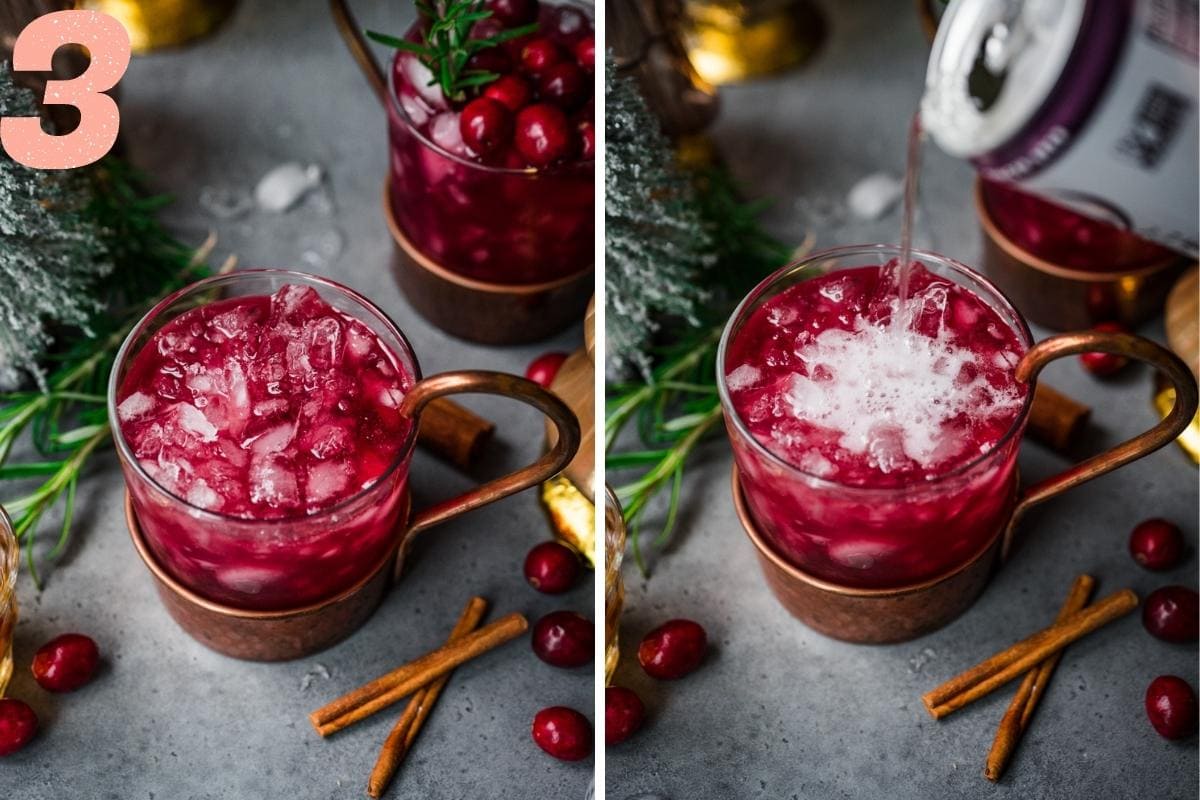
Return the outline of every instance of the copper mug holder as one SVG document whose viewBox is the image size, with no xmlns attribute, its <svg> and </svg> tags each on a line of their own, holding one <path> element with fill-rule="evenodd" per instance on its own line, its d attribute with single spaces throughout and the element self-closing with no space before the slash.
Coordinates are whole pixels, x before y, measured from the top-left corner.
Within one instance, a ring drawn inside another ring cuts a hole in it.
<svg viewBox="0 0 1200 800">
<path fill-rule="evenodd" d="M 279 661 L 299 658 L 330 647 L 358 629 L 378 607 L 394 581 L 400 577 L 407 552 L 418 534 L 470 511 L 542 483 L 565 468 L 579 448 L 580 430 L 576 417 L 563 402 L 531 381 L 509 374 L 486 371 L 459 371 L 439 374 L 420 380 L 406 395 L 399 409 L 412 423 L 410 438 L 414 437 L 423 409 L 435 398 L 462 393 L 486 393 L 516 399 L 539 410 L 555 424 L 558 433 L 555 445 L 532 464 L 412 514 L 410 497 L 401 499 L 405 506 L 393 545 L 365 576 L 344 591 L 313 604 L 293 609 L 258 611 L 215 602 L 183 584 L 165 569 L 149 548 L 135 512 L 131 496 L 126 492 L 126 520 L 136 550 L 154 577 L 158 593 L 170 616 L 193 638 L 213 650 L 235 658 L 256 661 Z"/>
<path fill-rule="evenodd" d="M 441 330 L 468 341 L 492 345 L 520 344 L 540 341 L 579 320 L 594 290 L 594 271 L 591 265 L 564 277 L 540 283 L 515 285 L 481 281 L 456 273 L 421 252 L 397 222 L 385 181 L 382 209 L 395 246 L 392 264 L 397 281 L 409 302 L 420 315 Z M 390 103 L 387 79 L 345 0 L 331 0 L 330 5 L 338 30 L 384 109 Z"/>
<path fill-rule="evenodd" d="M 732 475 L 732 490 L 736 512 L 755 549 L 768 586 L 782 605 L 808 627 L 838 640 L 872 644 L 908 641 L 940 628 L 962 614 L 980 595 L 996 568 L 1007 559 L 1020 518 L 1032 507 L 1160 449 L 1184 431 L 1198 408 L 1197 384 L 1188 367 L 1176 355 L 1155 343 L 1134 335 L 1089 331 L 1057 335 L 1034 345 L 1016 366 L 1016 378 L 1034 391 L 1038 374 L 1049 362 L 1069 355 L 1095 351 L 1114 353 L 1147 363 L 1159 369 L 1175 388 L 1175 401 L 1170 413 L 1153 428 L 1042 481 L 1023 487 L 1013 486 L 1014 498 L 1010 515 L 975 554 L 961 564 L 934 577 L 916 583 L 892 588 L 863 589 L 830 582 L 804 571 L 781 556 L 760 531 L 747 506 L 736 465 Z"/>
<path fill-rule="evenodd" d="M 998 227 L 984 199 L 982 179 L 975 179 L 974 200 L 984 239 L 982 270 L 990 277 L 1027 319 L 1054 330 L 1067 331 L 1090 327 L 1098 323 L 1114 321 L 1133 327 L 1161 313 L 1167 295 L 1187 262 L 1180 256 L 1170 255 L 1133 269 L 1110 272 L 1097 272 L 1063 266 L 1038 257 L 1013 241 Z"/>
</svg>

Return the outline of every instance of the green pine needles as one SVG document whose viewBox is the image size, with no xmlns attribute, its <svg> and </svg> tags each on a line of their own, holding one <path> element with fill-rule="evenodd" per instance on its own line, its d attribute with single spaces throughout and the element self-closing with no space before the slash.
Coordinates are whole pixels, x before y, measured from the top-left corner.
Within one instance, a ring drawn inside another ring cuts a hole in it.
<svg viewBox="0 0 1200 800">
<path fill-rule="evenodd" d="M 138 319 L 163 296 L 210 273 L 199 252 L 178 242 L 157 222 L 156 213 L 167 200 L 146 195 L 130 168 L 110 157 L 87 169 L 49 172 L 28 169 L 0 155 L 0 308 L 0 378 L 9 386 L 0 396 L 0 499 L 12 518 L 17 539 L 24 546 L 30 574 L 39 585 L 34 546 L 40 522 L 57 506 L 63 511 L 48 557 L 55 558 L 65 549 L 73 525 L 77 484 L 91 456 L 110 442 L 111 430 L 106 407 L 106 387 L 117 349 Z M 14 85 L 6 68 L 0 64 L 0 113 L 37 114 L 32 94 Z M 22 382 L 37 387 L 17 390 Z"/>
</svg>

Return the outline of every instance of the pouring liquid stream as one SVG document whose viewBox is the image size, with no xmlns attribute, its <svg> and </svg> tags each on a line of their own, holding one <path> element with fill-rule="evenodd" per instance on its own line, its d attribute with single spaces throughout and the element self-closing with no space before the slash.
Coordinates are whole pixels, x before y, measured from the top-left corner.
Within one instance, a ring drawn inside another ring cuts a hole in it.
<svg viewBox="0 0 1200 800">
<path fill-rule="evenodd" d="M 897 310 L 892 319 L 891 326 L 894 334 L 903 335 L 911 320 L 911 310 L 908 303 L 909 287 L 912 271 L 912 240 L 918 193 L 923 133 L 919 110 L 913 115 L 908 132 L 900 240 L 900 257 L 892 277 L 898 296 Z"/>
</svg>

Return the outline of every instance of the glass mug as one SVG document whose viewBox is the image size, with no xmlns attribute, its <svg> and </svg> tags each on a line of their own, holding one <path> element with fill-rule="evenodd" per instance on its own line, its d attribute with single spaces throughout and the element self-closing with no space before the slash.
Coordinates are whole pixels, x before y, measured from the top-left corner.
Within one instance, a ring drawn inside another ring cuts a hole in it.
<svg viewBox="0 0 1200 800">
<path fill-rule="evenodd" d="M 914 252 L 913 256 L 935 275 L 966 288 L 990 307 L 1015 335 L 1025 353 L 1013 367 L 1016 382 L 1028 388 L 1012 426 L 985 452 L 971 454 L 940 474 L 918 482 L 882 487 L 842 484 L 805 471 L 775 454 L 754 437 L 732 403 L 727 373 L 738 366 L 729 362 L 731 344 L 756 309 L 801 281 L 863 266 L 882 266 L 899 257 L 897 247 L 877 245 L 840 248 L 816 253 L 769 276 L 743 300 L 726 325 L 718 351 L 718 386 L 737 469 L 738 503 L 748 511 L 752 537 L 771 552 L 763 552 L 792 586 L 802 579 L 820 587 L 864 596 L 935 582 L 991 549 L 1003 530 L 1006 550 L 1015 517 L 1028 506 L 1133 460 L 1171 441 L 1196 408 L 1196 386 L 1190 372 L 1172 353 L 1138 336 L 1089 332 L 1057 336 L 1036 345 L 1021 315 L 989 281 L 960 263 L 932 253 Z M 1154 364 L 1169 375 L 1181 397 L 1170 417 L 1153 430 L 1019 493 L 1016 459 L 1032 403 L 1034 381 L 1041 368 L 1052 359 L 1090 350 L 1117 352 Z"/>
<path fill-rule="evenodd" d="M 409 381 L 398 408 L 399 420 L 407 421 L 396 456 L 372 485 L 313 513 L 272 519 L 251 519 L 211 511 L 188 502 L 155 479 L 135 455 L 120 425 L 114 426 L 114 439 L 127 485 L 132 512 L 131 519 L 152 558 L 170 579 L 186 588 L 192 603 L 269 615 L 318 604 L 363 583 L 397 547 L 401 558 L 410 535 L 458 514 L 532 486 L 561 469 L 578 445 L 577 425 L 566 407 L 539 387 L 518 377 L 489 372 L 453 372 L 422 379 L 419 364 L 405 336 L 380 309 L 351 289 L 322 278 L 281 270 L 247 270 L 202 280 L 164 299 L 135 326 L 120 349 L 110 379 L 108 395 L 110 419 L 119 420 L 117 398 L 136 356 L 157 331 L 184 312 L 217 299 L 272 294 L 288 283 L 310 288 L 335 309 L 369 327 Z M 417 421 L 426 404 L 436 397 L 465 391 L 500 394 L 535 406 L 558 424 L 560 445 L 529 466 L 417 514 L 409 524 L 407 481 L 416 438 Z M 368 445 L 352 441 L 351 457 L 360 458 Z"/>
<path fill-rule="evenodd" d="M 0 697 L 3 697 L 13 671 L 12 646 L 18 611 L 16 593 L 16 581 L 20 550 L 12 528 L 11 520 L 4 509 L 0 506 Z"/>
<path fill-rule="evenodd" d="M 605 485 L 605 679 L 606 685 L 610 682 L 619 660 L 619 622 L 624 602 L 624 587 L 621 571 L 626 542 L 626 528 L 619 502 L 611 488 Z"/>
</svg>

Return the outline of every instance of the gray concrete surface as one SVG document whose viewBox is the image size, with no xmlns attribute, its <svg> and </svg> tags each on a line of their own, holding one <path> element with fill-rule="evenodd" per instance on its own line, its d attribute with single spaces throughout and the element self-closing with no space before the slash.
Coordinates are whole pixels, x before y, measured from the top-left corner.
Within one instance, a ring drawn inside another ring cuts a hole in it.
<svg viewBox="0 0 1200 800">
<path fill-rule="evenodd" d="M 657 560 L 649 581 L 627 566 L 628 606 L 622 621 L 623 660 L 615 681 L 635 688 L 648 705 L 649 721 L 638 737 L 607 751 L 607 798 L 625 800 L 649 794 L 669 800 L 1014 798 L 1025 800 L 1162 800 L 1197 796 L 1197 739 L 1172 744 L 1155 735 L 1143 712 L 1143 691 L 1154 676 L 1173 672 L 1197 683 L 1197 646 L 1166 644 L 1150 637 L 1133 615 L 1070 647 L 1002 783 L 993 786 L 982 778 L 983 760 L 1012 690 L 1002 691 L 939 723 L 928 717 L 919 698 L 926 690 L 1051 621 L 1076 573 L 1096 575 L 1101 594 L 1129 585 L 1143 596 L 1161 584 L 1197 582 L 1197 469 L 1178 449 L 1167 449 L 1051 503 L 1024 525 L 1024 545 L 973 608 L 949 627 L 911 643 L 882 647 L 854 646 L 823 638 L 792 619 L 764 588 L 753 552 L 733 513 L 728 486 L 731 458 L 725 441 L 714 441 L 687 474 L 684 517 L 672 549 Z M 830 38 L 811 64 L 782 76 L 724 90 L 714 137 L 734 173 L 754 195 L 775 200 L 767 219 L 772 231 L 797 241 L 811 230 L 819 247 L 898 239 L 898 212 L 872 224 L 853 221 L 837 208 L 856 179 L 876 170 L 902 172 L 906 121 L 916 105 L 924 70 L 925 46 L 911 3 L 860 0 L 853 3 L 821 2 L 829 13 Z M 928 148 L 917 242 L 972 264 L 982 247 L 970 204 L 970 170 Z M 1097 383 L 1071 361 L 1048 368 L 1045 381 L 1096 407 L 1091 443 L 1099 449 L 1152 424 L 1149 373 L 1135 369 L 1115 382 Z M 645 631 L 674 615 L 695 618 L 707 627 L 713 650 L 702 669 L 678 682 L 658 683 L 644 676 L 631 654 Z M 1162 515 L 1179 521 L 1194 551 L 1182 567 L 1161 576 L 1139 569 L 1125 551 L 1128 532 L 1141 518 Z M 1034 444 L 1025 444 L 1020 469 L 1030 479 L 1062 469 L 1068 462 Z M 1153 323 L 1141 332 L 1162 340 L 1161 324 Z"/>
<path fill-rule="evenodd" d="M 104 457 L 79 489 L 82 516 L 73 546 L 39 597 L 24 578 L 20 585 L 22 613 L 16 636 L 18 674 L 10 693 L 33 704 L 45 727 L 36 744 L 0 763 L 0 798 L 15 800 L 297 800 L 361 797 L 379 746 L 401 711 L 398 706 L 323 742 L 308 725 L 308 711 L 442 642 L 469 596 L 478 593 L 492 602 L 492 618 L 517 609 L 532 619 L 563 606 L 591 613 L 591 580 L 558 599 L 538 594 L 524 584 L 520 566 L 529 547 L 549 534 L 533 493 L 508 499 L 434 531 L 418 544 L 407 576 L 363 630 L 331 650 L 289 664 L 246 664 L 210 652 L 180 632 L 163 609 L 122 525 L 122 479 L 112 456 Z M 292 266 L 335 277 L 368 295 L 394 317 L 412 340 L 426 374 L 454 368 L 495 368 L 518 372 L 543 349 L 572 350 L 583 340 L 579 327 L 541 345 L 492 350 L 449 339 L 422 321 L 401 296 L 387 267 L 391 246 L 379 206 L 387 159 L 384 116 L 335 31 L 325 1 L 246 0 L 215 37 L 181 50 L 135 59 L 120 87 L 125 151 L 159 189 L 176 195 L 169 219 L 197 243 L 210 228 L 220 236 L 219 253 L 237 253 L 243 265 Z M 584 798 L 593 762 L 561 763 L 537 750 L 528 733 L 533 715 L 545 705 L 569 704 L 594 719 L 592 672 L 553 669 L 531 654 L 526 636 L 457 670 L 389 796 L 441 798 Z M 272 166 L 289 160 L 320 164 L 326 173 L 325 191 L 284 216 L 250 213 L 236 219 L 219 219 L 200 202 L 203 188 L 247 191 Z M 94 636 L 105 654 L 105 670 L 93 684 L 73 695 L 51 696 L 39 690 L 26 671 L 35 648 L 54 634 L 77 630 Z M 486 476 L 528 461 L 541 450 L 541 420 L 532 410 L 494 398 L 481 398 L 473 406 L 500 426 L 497 447 L 480 472 Z M 418 451 L 411 480 L 418 504 L 445 497 L 472 486 L 471 478 Z M 406 28 L 412 3 L 361 0 L 363 23 L 394 32 Z"/>
</svg>

